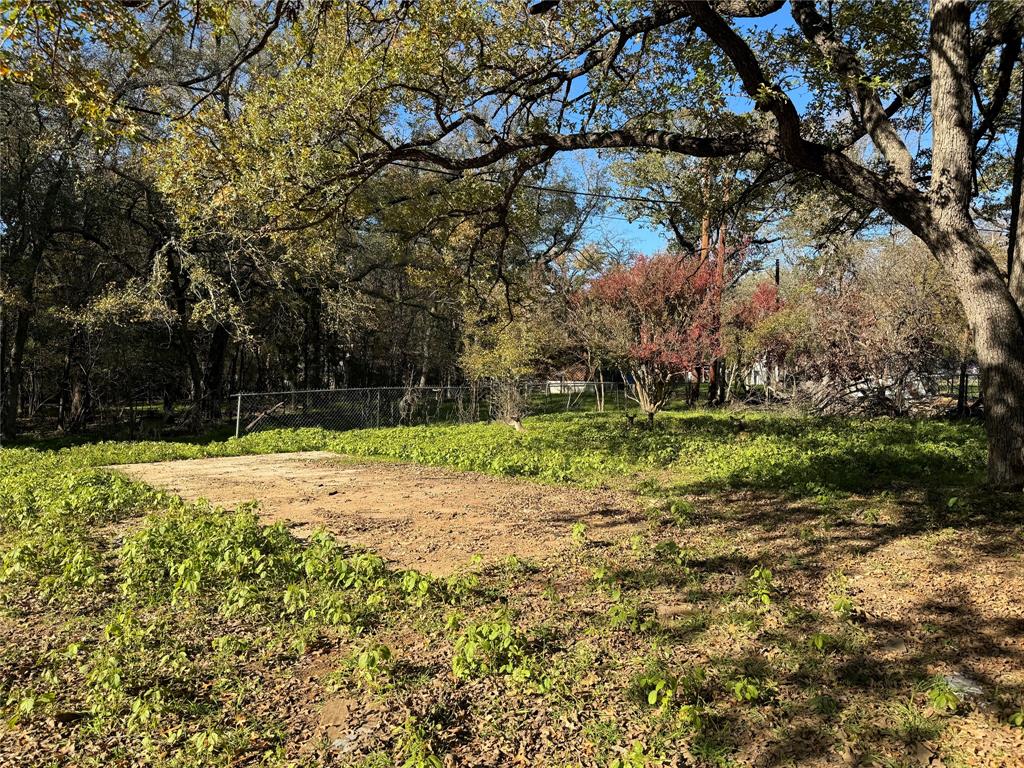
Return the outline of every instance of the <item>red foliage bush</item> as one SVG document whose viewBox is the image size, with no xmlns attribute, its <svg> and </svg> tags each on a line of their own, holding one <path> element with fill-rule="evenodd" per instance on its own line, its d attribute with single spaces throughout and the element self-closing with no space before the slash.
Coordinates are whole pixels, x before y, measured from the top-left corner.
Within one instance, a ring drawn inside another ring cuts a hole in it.
<svg viewBox="0 0 1024 768">
<path fill-rule="evenodd" d="M 651 415 L 664 406 L 676 383 L 699 366 L 704 365 L 720 354 L 720 336 L 717 330 L 717 308 L 720 289 L 713 264 L 706 260 L 684 255 L 664 253 L 649 257 L 640 257 L 630 266 L 617 266 L 595 279 L 589 286 L 586 299 L 595 303 L 606 317 L 605 330 L 612 356 L 633 388 L 642 409 Z"/>
</svg>

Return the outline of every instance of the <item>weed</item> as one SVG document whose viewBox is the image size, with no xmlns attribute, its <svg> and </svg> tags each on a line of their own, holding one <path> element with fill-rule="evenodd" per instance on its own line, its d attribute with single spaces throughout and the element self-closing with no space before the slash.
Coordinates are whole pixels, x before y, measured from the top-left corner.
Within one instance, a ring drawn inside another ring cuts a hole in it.
<svg viewBox="0 0 1024 768">
<path fill-rule="evenodd" d="M 404 760 L 401 764 L 402 768 L 443 768 L 443 762 L 435 753 L 432 746 L 433 736 L 430 730 L 414 717 L 409 717 L 404 724 L 399 740 L 398 752 Z"/>
<path fill-rule="evenodd" d="M 936 677 L 927 682 L 925 690 L 930 707 L 937 713 L 951 713 L 956 711 L 960 704 L 960 697 L 951 685 L 943 677 Z"/>
<path fill-rule="evenodd" d="M 611 570 L 605 563 L 598 566 L 591 571 L 591 582 L 601 590 L 611 595 L 613 599 L 617 599 L 621 592 L 617 585 L 617 581 Z"/>
<path fill-rule="evenodd" d="M 609 764 L 609 768 L 651 768 L 662 765 L 664 757 L 651 752 L 640 742 L 634 742 L 627 751 L 624 751 L 620 756 L 613 758 Z"/>
<path fill-rule="evenodd" d="M 371 689 L 376 689 L 380 687 L 382 679 L 388 675 L 388 670 L 392 657 L 392 653 L 388 645 L 377 643 L 371 643 L 358 652 L 351 661 L 351 667 L 362 684 Z"/>
<path fill-rule="evenodd" d="M 583 728 L 582 736 L 592 747 L 595 758 L 603 765 L 609 764 L 613 758 L 615 748 L 622 738 L 621 729 L 614 721 L 606 719 L 596 719 L 587 721 Z"/>
<path fill-rule="evenodd" d="M 649 660 L 643 670 L 635 675 L 629 684 L 629 694 L 631 698 L 650 707 L 664 707 L 670 704 L 675 694 L 677 683 L 677 678 L 669 673 L 662 660 Z"/>
<path fill-rule="evenodd" d="M 836 648 L 838 644 L 838 640 L 829 634 L 820 632 L 815 632 L 808 636 L 807 643 L 810 648 L 821 653 L 825 653 L 832 649 Z"/>
<path fill-rule="evenodd" d="M 935 738 L 942 730 L 942 724 L 937 720 L 930 717 L 911 700 L 906 703 L 899 703 L 894 705 L 891 710 L 897 734 L 908 743 L 915 743 Z"/>
<path fill-rule="evenodd" d="M 629 540 L 629 545 L 632 552 L 633 556 L 639 559 L 646 556 L 650 549 L 649 545 L 645 536 L 639 533 L 632 535 Z"/>
<path fill-rule="evenodd" d="M 836 715 L 840 709 L 840 704 L 838 700 L 832 696 L 826 693 L 822 693 L 815 696 L 810 700 L 810 704 L 813 710 L 819 714 L 829 717 Z"/>
<path fill-rule="evenodd" d="M 851 595 L 851 590 L 848 579 L 842 571 L 836 571 L 829 577 L 830 590 L 828 597 L 832 611 L 839 619 L 851 619 L 855 613 L 856 607 Z"/>
<path fill-rule="evenodd" d="M 759 680 L 742 676 L 733 682 L 731 686 L 732 693 L 736 700 L 742 702 L 754 702 L 759 700 L 763 696 L 763 691 Z"/>
<path fill-rule="evenodd" d="M 677 526 L 682 528 L 688 526 L 692 521 L 695 514 L 695 508 L 691 501 L 683 499 L 676 499 L 669 504 L 666 513 L 671 522 Z"/>
<path fill-rule="evenodd" d="M 687 565 L 690 557 L 690 552 L 681 548 L 675 541 L 670 540 L 666 540 L 658 543 L 654 548 L 653 553 L 656 560 L 660 563 L 669 564 L 683 572 L 685 574 L 689 574 L 689 569 Z"/>
<path fill-rule="evenodd" d="M 646 605 L 622 598 L 621 594 L 617 593 L 612 596 L 614 600 L 606 612 L 608 626 L 614 630 L 627 630 L 639 633 L 644 633 L 656 629 L 658 625 L 653 609 Z"/>
<path fill-rule="evenodd" d="M 770 607 L 775 588 L 773 575 L 771 570 L 762 566 L 755 566 L 752 570 L 748 579 L 747 592 L 749 602 L 760 610 L 766 610 Z"/>
<path fill-rule="evenodd" d="M 503 675 L 517 681 L 523 681 L 532 677 L 531 660 L 526 650 L 526 640 L 504 615 L 495 618 L 466 625 L 455 640 L 452 662 L 452 670 L 455 678 L 472 678 L 493 675 Z"/>
<path fill-rule="evenodd" d="M 412 605 L 419 607 L 423 606 L 430 594 L 433 586 L 433 580 L 428 576 L 413 570 L 408 570 L 403 575 L 401 581 L 401 588 L 404 593 L 406 602 Z"/>
</svg>

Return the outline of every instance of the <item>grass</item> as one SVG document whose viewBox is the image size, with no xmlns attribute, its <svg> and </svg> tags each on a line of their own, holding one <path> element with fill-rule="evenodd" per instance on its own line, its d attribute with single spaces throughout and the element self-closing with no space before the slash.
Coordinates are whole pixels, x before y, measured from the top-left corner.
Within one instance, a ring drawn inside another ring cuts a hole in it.
<svg viewBox="0 0 1024 768">
<path fill-rule="evenodd" d="M 292 451 L 321 450 L 452 467 L 497 475 L 532 477 L 542 481 L 590 486 L 648 479 L 684 492 L 736 488 L 801 493 L 828 491 L 854 492 L 921 483 L 973 487 L 980 482 L 984 468 L 985 442 L 981 427 L 973 423 L 887 419 L 831 419 L 749 412 L 739 419 L 722 412 L 694 410 L 663 413 L 654 429 L 626 429 L 622 414 L 565 413 L 533 417 L 526 432 L 516 432 L 495 424 L 369 429 L 338 433 L 317 429 L 278 430 L 211 442 L 101 442 L 55 450 L 55 460 L 86 466 Z M 4 451 L 5 462 L 18 463 L 35 455 L 32 448 Z"/>
<path fill-rule="evenodd" d="M 976 425 L 920 421 L 816 419 L 775 414 L 690 411 L 665 414 L 653 430 L 627 430 L 621 414 L 548 414 L 529 419 L 525 433 L 485 424 L 329 433 L 321 430 L 278 431 L 204 442 L 115 442 L 0 450 L 0 697 L 4 753 L 22 764 L 133 765 L 441 765 L 487 755 L 522 756 L 538 765 L 659 766 L 680 755 L 696 765 L 785 765 L 832 753 L 897 765 L 929 748 L 954 765 L 968 733 L 977 733 L 993 755 L 1016 738 L 1015 715 L 1024 708 L 1024 679 L 999 674 L 1013 626 L 1011 582 L 973 616 L 966 607 L 933 609 L 924 593 L 937 566 L 916 563 L 961 563 L 953 577 L 966 592 L 1018 567 L 1022 525 L 1019 497 L 992 495 L 983 490 L 984 436 Z M 374 553 L 357 551 L 325 534 L 300 542 L 281 526 L 263 526 L 252 508 L 229 512 L 186 502 L 103 469 L 108 464 L 316 449 L 592 487 L 609 485 L 637 493 L 651 510 L 649 526 L 625 542 L 602 542 L 583 526 L 568 531 L 562 562 L 474 567 L 447 579 L 390 570 Z M 985 706 L 955 697 L 941 675 L 969 661 L 985 683 Z M 356 734 L 318 721 L 322 701 L 338 699 L 364 729 Z M 909 614 L 873 617 L 908 597 L 922 597 Z M 894 659 L 885 649 L 894 636 L 908 647 Z M 908 583 L 884 581 L 901 567 L 909 570 Z"/>
</svg>

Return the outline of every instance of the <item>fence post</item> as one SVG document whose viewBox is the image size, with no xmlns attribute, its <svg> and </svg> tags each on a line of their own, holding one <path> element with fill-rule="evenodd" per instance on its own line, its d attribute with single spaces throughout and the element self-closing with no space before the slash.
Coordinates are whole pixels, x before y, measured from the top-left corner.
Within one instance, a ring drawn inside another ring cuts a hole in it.
<svg viewBox="0 0 1024 768">
<path fill-rule="evenodd" d="M 241 404 L 242 398 L 242 394 L 240 393 L 236 395 L 237 399 L 236 410 L 236 424 L 235 437 L 238 438 L 240 437 Z"/>
</svg>

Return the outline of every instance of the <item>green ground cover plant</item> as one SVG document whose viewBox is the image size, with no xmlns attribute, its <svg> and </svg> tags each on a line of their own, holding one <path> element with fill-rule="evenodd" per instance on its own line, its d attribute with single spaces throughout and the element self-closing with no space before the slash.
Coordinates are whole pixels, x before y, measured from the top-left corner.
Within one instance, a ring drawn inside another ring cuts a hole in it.
<svg viewBox="0 0 1024 768">
<path fill-rule="evenodd" d="M 525 431 L 517 432 L 494 423 L 359 430 L 338 433 L 317 429 L 275 430 L 209 442 L 102 442 L 47 451 L 55 467 L 65 462 L 88 466 L 294 451 L 331 450 L 356 456 L 400 460 L 500 475 L 532 477 L 548 482 L 599 485 L 629 477 L 639 482 L 652 473 L 680 491 L 731 488 L 791 491 L 808 495 L 860 491 L 913 483 L 977 486 L 984 468 L 985 444 L 983 429 L 973 422 L 948 422 L 935 420 L 819 418 L 763 412 L 745 412 L 740 420 L 727 412 L 692 410 L 665 413 L 653 429 L 626 429 L 622 414 L 561 413 L 533 417 Z M 5 462 L 13 466 L 35 459 L 34 448 L 5 450 Z"/>
<path fill-rule="evenodd" d="M 669 413 L 651 430 L 626 430 L 621 415 L 548 414 L 527 420 L 522 434 L 496 424 L 336 432 L 313 430 L 266 432 L 227 441 L 110 443 L 0 450 L 0 745 L 24 765 L 492 765 L 520 752 L 540 766 L 787 765 L 810 757 L 901 766 L 926 747 L 950 765 L 996 765 L 1020 743 L 1024 680 L 985 665 L 1000 654 L 973 643 L 980 635 L 996 649 L 1012 635 L 1012 574 L 1024 529 L 1018 498 L 983 489 L 984 437 L 974 424 L 877 420 L 816 420 L 781 414 Z M 630 491 L 648 512 L 646 526 L 622 541 L 603 541 L 600 526 L 566 525 L 564 555 L 555 562 L 467 563 L 465 570 L 445 578 L 389 568 L 380 557 L 321 533 L 299 540 L 285 526 L 262 524 L 257 504 L 227 511 L 160 492 L 105 468 L 124 463 L 312 449 Z M 982 561 L 1004 584 L 993 615 L 929 607 L 919 581 L 944 573 L 944 563 L 960 563 L 960 590 L 977 589 L 970 568 Z M 320 707 L 337 701 L 358 722 L 377 723 L 366 733 L 318 723 Z M 953 683 L 967 658 L 984 694 L 963 694 Z M 902 601 L 910 607 L 884 622 L 877 617 Z M 908 586 L 885 579 L 912 565 Z M 980 755 L 964 733 L 982 733 Z"/>
</svg>

